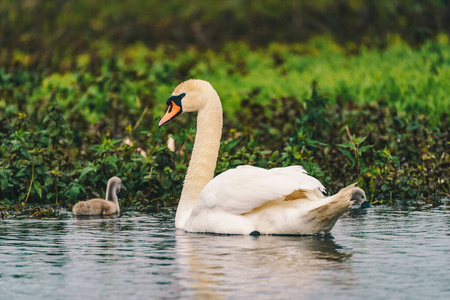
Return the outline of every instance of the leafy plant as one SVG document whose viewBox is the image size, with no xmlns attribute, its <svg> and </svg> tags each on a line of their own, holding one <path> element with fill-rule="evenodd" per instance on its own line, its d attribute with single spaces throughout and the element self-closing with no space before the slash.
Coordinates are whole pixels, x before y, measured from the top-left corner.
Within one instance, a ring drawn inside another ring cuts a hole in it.
<svg viewBox="0 0 450 300">
<path fill-rule="evenodd" d="M 438 41 L 431 41 L 414 48 L 397 39 L 384 49 L 361 48 L 359 52 L 351 54 L 328 38 L 319 37 L 304 44 L 275 44 L 255 49 L 243 42 L 228 43 L 221 51 L 205 51 L 195 48 L 180 52 L 168 46 L 149 48 L 141 44 L 132 45 L 113 53 L 107 44 L 73 57 L 40 58 L 34 53 L 21 53 L 13 66 L 0 60 L 0 210 L 27 211 L 31 214 L 45 215 L 46 205 L 55 205 L 68 209 L 77 201 L 95 197 L 104 197 L 107 179 L 118 175 L 124 182 L 120 197 L 123 208 L 153 210 L 177 204 L 194 141 L 196 115 L 192 114 L 174 121 L 177 126 L 158 129 L 157 122 L 166 109 L 165 102 L 176 84 L 188 78 L 198 77 L 211 81 L 221 97 L 225 114 L 223 136 L 216 173 L 220 173 L 243 163 L 268 168 L 299 164 L 325 184 L 331 193 L 356 180 L 374 203 L 394 203 L 400 199 L 437 201 L 441 197 L 449 194 L 449 149 L 448 110 L 450 106 L 448 81 L 450 46 L 444 35 Z M 169 151 L 166 145 L 169 134 L 175 141 L 175 152 Z M 27 206 L 39 206 L 44 210 L 27 210 Z"/>
</svg>

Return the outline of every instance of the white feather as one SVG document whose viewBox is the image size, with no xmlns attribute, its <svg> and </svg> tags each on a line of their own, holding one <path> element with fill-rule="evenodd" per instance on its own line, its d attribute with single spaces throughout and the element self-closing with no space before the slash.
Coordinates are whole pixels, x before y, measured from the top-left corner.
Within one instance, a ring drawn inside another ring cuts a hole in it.
<svg viewBox="0 0 450 300">
<path fill-rule="evenodd" d="M 276 168 L 267 170 L 262 168 L 250 166 L 240 166 L 235 169 L 229 170 L 217 176 L 206 185 L 200 194 L 192 213 L 195 214 L 204 209 L 208 209 L 219 208 L 226 212 L 234 214 L 242 214 L 247 213 L 260 206 L 270 201 L 276 200 L 288 195 L 297 190 L 314 190 L 325 191 L 323 185 L 316 179 L 308 175 L 306 171 L 300 166 L 293 166 L 282 168 Z"/>
</svg>

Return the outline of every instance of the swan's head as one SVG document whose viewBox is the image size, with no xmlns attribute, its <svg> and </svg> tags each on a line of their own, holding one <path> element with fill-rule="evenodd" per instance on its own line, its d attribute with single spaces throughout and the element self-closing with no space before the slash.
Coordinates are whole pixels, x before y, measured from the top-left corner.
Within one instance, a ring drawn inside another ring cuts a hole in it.
<svg viewBox="0 0 450 300">
<path fill-rule="evenodd" d="M 360 205 L 360 207 L 365 208 L 371 207 L 371 206 L 367 200 L 367 198 L 365 192 L 361 188 L 357 187 L 355 187 L 352 191 L 352 196 L 351 201 L 354 201 L 354 204 Z"/>
<path fill-rule="evenodd" d="M 159 127 L 172 120 L 179 115 L 185 112 L 200 111 L 207 104 L 212 95 L 218 98 L 218 96 L 211 84 L 206 81 L 196 79 L 192 79 L 181 83 L 174 90 L 172 94 L 167 101 L 168 109 L 164 117 L 159 121 Z"/>
<path fill-rule="evenodd" d="M 110 186 L 114 189 L 116 194 L 118 194 L 120 192 L 121 186 L 121 179 L 115 176 L 108 180 L 108 186 Z"/>
</svg>

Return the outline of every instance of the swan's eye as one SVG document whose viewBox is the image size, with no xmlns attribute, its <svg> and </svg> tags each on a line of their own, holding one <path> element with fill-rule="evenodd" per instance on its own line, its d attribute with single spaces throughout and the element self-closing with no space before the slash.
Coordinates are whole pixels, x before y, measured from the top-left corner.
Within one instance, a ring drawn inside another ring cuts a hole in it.
<svg viewBox="0 0 450 300">
<path fill-rule="evenodd" d="M 181 95 L 174 95 L 169 97 L 166 103 L 167 105 L 167 106 L 171 107 L 173 104 L 174 103 L 179 106 L 181 107 L 182 106 L 181 103 L 182 98 L 183 98 L 187 95 L 184 93 L 179 94 Z"/>
</svg>

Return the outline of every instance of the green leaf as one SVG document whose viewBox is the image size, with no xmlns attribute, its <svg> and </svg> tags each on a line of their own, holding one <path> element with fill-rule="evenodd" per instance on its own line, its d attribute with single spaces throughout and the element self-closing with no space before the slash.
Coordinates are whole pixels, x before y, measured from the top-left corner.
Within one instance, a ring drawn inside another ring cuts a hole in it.
<svg viewBox="0 0 450 300">
<path fill-rule="evenodd" d="M 381 190 L 383 191 L 387 191 L 391 188 L 390 187 L 388 184 L 384 184 L 381 186 Z"/>
<path fill-rule="evenodd" d="M 52 176 L 49 176 L 45 179 L 44 186 L 48 186 L 47 187 L 52 185 L 53 184 L 53 180 Z"/>
<path fill-rule="evenodd" d="M 33 188 L 37 193 L 38 194 L 40 199 L 42 199 L 42 188 L 40 182 L 36 181 L 34 181 L 33 184 Z"/>
<path fill-rule="evenodd" d="M 368 136 L 367 136 L 360 138 L 356 139 L 355 143 L 358 147 L 362 142 L 364 142 Z"/>
<path fill-rule="evenodd" d="M 121 142 L 124 140 L 122 139 L 115 139 L 111 140 L 111 145 L 116 145 L 116 144 Z"/>
<path fill-rule="evenodd" d="M 318 145 L 326 147 L 330 146 L 326 143 L 315 140 L 308 140 L 307 143 L 309 145 L 317 147 L 316 146 Z"/>
<path fill-rule="evenodd" d="M 263 150 L 265 151 L 261 151 L 260 154 L 260 155 L 264 156 L 263 155 L 271 154 L 273 152 L 269 150 Z"/>
<path fill-rule="evenodd" d="M 89 148 L 89 149 L 93 150 L 97 152 L 101 152 L 102 148 L 102 145 L 96 145 Z"/>
<path fill-rule="evenodd" d="M 15 176 L 16 177 L 23 177 L 27 175 L 27 169 L 25 168 L 21 169 Z"/>
<path fill-rule="evenodd" d="M 80 174 L 79 179 L 80 181 L 84 179 L 85 176 L 89 173 L 94 171 L 94 172 L 97 170 L 92 167 L 87 167 L 85 168 L 84 168 Z"/>
<path fill-rule="evenodd" d="M 240 160 L 234 160 L 232 161 L 231 162 L 232 167 L 233 166 L 241 165 L 244 163 Z"/>
<path fill-rule="evenodd" d="M 28 159 L 30 159 L 30 157 L 31 157 L 29 152 L 26 148 L 22 147 L 21 149 L 20 147 L 20 153 L 21 151 L 22 155 Z"/>
<path fill-rule="evenodd" d="M 336 146 L 344 148 L 348 148 L 352 150 L 356 147 L 355 146 L 353 143 L 341 143 L 343 144 L 339 144 Z"/>
<path fill-rule="evenodd" d="M 105 163 L 106 163 L 112 166 L 117 173 L 118 170 L 116 162 L 120 160 L 119 159 L 113 156 L 109 156 L 105 159 Z"/>
<path fill-rule="evenodd" d="M 80 187 L 78 186 L 72 186 L 74 187 L 70 188 L 68 192 L 70 200 L 73 201 L 77 200 L 77 198 L 80 192 Z"/>
<path fill-rule="evenodd" d="M 367 152 L 367 149 L 371 148 L 375 145 L 367 145 L 362 147 L 358 150 L 361 152 L 359 152 L 360 154 L 365 152 L 366 150 Z"/>
<path fill-rule="evenodd" d="M 231 141 L 226 143 L 224 146 L 224 150 L 225 152 L 229 152 L 232 149 L 240 142 L 242 138 L 236 138 L 238 139 L 231 140 Z"/>
<path fill-rule="evenodd" d="M 353 168 L 356 164 L 356 159 L 350 154 L 351 153 L 347 151 L 342 149 L 338 149 L 346 156 L 347 156 L 352 164 L 352 166 Z"/>
<path fill-rule="evenodd" d="M 58 126 L 53 125 L 49 127 L 47 131 L 48 131 L 48 132 L 51 137 L 55 137 L 56 136 L 60 133 L 61 130 L 62 129 Z"/>
</svg>

